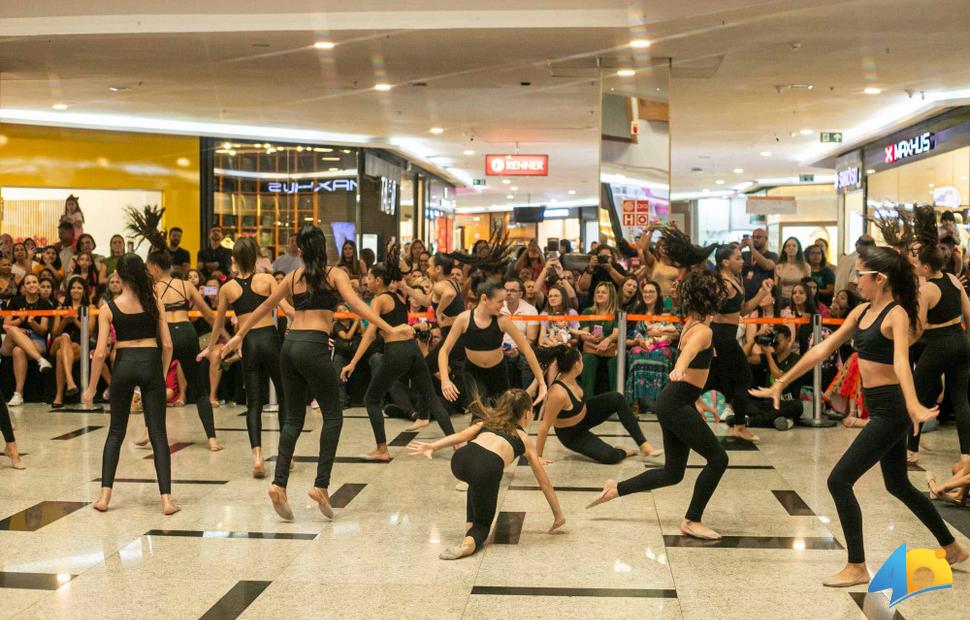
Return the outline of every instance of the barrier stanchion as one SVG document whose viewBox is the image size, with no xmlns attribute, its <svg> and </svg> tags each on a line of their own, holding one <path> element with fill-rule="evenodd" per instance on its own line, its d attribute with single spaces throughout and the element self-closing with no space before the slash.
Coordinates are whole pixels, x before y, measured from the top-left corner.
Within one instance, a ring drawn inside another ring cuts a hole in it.
<svg viewBox="0 0 970 620">
<path fill-rule="evenodd" d="M 618 349 L 616 365 L 616 391 L 623 395 L 625 388 L 626 362 L 627 319 L 627 313 L 619 309 L 618 314 L 617 328 L 618 332 Z"/>
<path fill-rule="evenodd" d="M 89 310 L 87 306 L 81 305 L 78 313 L 78 317 L 81 323 L 80 328 L 80 388 L 82 392 L 87 388 L 90 378 L 90 344 L 89 321 Z M 83 411 L 88 412 L 103 411 L 103 407 L 99 405 L 94 405 L 88 406 L 81 402 L 76 405 L 62 408 L 60 411 Z"/>
<path fill-rule="evenodd" d="M 268 402 L 262 408 L 261 413 L 277 413 L 279 409 L 278 397 L 275 390 L 275 385 L 271 379 L 272 378 L 267 378 L 269 386 L 269 395 Z M 278 329 L 278 322 L 279 316 L 278 312 L 273 314 L 274 322 L 274 328 Z M 249 398 L 248 393 L 246 398 Z"/>
<path fill-rule="evenodd" d="M 821 382 L 821 364 L 814 366 L 812 378 L 813 380 L 813 413 L 811 420 L 799 420 L 800 425 L 816 428 L 832 427 L 836 425 L 835 421 L 828 419 L 822 417 L 822 400 L 821 395 L 822 389 Z M 812 347 L 821 342 L 821 335 L 822 317 L 818 314 L 814 314 L 811 321 L 812 327 Z"/>
</svg>

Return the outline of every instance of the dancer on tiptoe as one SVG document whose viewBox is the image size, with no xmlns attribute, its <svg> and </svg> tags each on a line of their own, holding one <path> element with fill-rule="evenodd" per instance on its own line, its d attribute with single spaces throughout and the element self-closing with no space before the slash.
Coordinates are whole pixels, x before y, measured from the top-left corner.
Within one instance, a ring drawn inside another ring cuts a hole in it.
<svg viewBox="0 0 970 620">
<path fill-rule="evenodd" d="M 698 414 L 695 405 L 707 381 L 715 346 L 711 325 L 712 318 L 722 303 L 724 290 L 721 278 L 709 269 L 690 271 L 679 287 L 683 315 L 688 317 L 679 341 L 680 354 L 670 376 L 671 381 L 665 386 L 658 398 L 655 410 L 662 429 L 665 460 L 663 468 L 649 470 L 624 481 L 607 480 L 601 493 L 587 508 L 593 507 L 621 496 L 677 484 L 683 479 L 690 451 L 694 450 L 708 461 L 695 482 L 692 499 L 680 529 L 686 535 L 707 540 L 718 540 L 721 535 L 701 523 L 703 512 L 728 465 L 728 456 L 702 415 Z"/>
<path fill-rule="evenodd" d="M 280 362 L 286 406 L 286 411 L 281 432 L 274 480 L 269 492 L 274 509 L 285 520 L 293 520 L 294 516 L 288 501 L 286 488 L 296 443 L 302 431 L 311 394 L 320 406 L 323 422 L 319 443 L 319 457 L 315 482 L 308 494 L 317 504 L 322 514 L 332 519 L 334 514 L 327 491 L 342 427 L 343 417 L 339 396 L 338 372 L 333 365 L 329 349 L 329 335 L 332 331 L 333 315 L 341 298 L 356 312 L 385 332 L 413 338 L 413 329 L 407 325 L 392 327 L 372 310 L 355 292 L 346 271 L 327 266 L 326 237 L 320 228 L 312 224 L 305 224 L 296 238 L 304 264 L 281 281 L 275 291 L 241 323 L 236 333 L 224 346 L 222 353 L 224 359 L 239 349 L 248 332 L 259 324 L 288 295 L 292 295 L 295 314 L 283 343 Z"/>
<path fill-rule="evenodd" d="M 757 293 L 748 301 L 744 301 L 744 288 L 740 277 L 744 264 L 738 247 L 732 244 L 703 248 L 693 245 L 685 234 L 674 228 L 668 227 L 661 232 L 665 247 L 669 258 L 680 267 L 692 268 L 704 263 L 713 248 L 717 248 L 714 255 L 715 267 L 725 287 L 726 295 L 711 324 L 716 355 L 712 363 L 704 391 L 715 390 L 723 394 L 734 410 L 734 424 L 728 435 L 756 443 L 760 439 L 751 433 L 746 426 L 746 416 L 749 405 L 748 389 L 752 386 L 752 376 L 744 353 L 736 338 L 741 315 L 750 313 L 759 306 L 763 298 L 771 293 L 773 281 L 769 279 L 763 281 Z"/>
<path fill-rule="evenodd" d="M 477 398 L 471 406 L 478 420 L 467 429 L 429 444 L 415 441 L 408 445 L 412 455 L 424 455 L 430 460 L 434 451 L 450 446 L 465 444 L 454 453 L 451 459 L 452 473 L 467 486 L 465 535 L 460 545 L 447 549 L 438 556 L 447 561 L 469 556 L 481 548 L 487 539 L 496 511 L 497 501 L 504 469 L 520 456 L 525 455 L 553 513 L 554 521 L 548 532 L 552 534 L 566 523 L 554 489 L 544 469 L 542 462 L 523 427 L 531 421 L 533 402 L 526 391 L 512 388 L 499 397 L 494 407 L 485 406 Z"/>
<path fill-rule="evenodd" d="M 247 333 L 242 345 L 242 358 L 247 404 L 246 421 L 253 459 L 253 478 L 265 478 L 265 468 L 261 447 L 261 415 L 263 406 L 268 400 L 268 395 L 262 394 L 263 377 L 267 377 L 273 382 L 279 403 L 278 411 L 279 427 L 283 428 L 285 405 L 280 368 L 281 341 L 274 317 L 268 314 Z M 213 333 L 220 334 L 224 326 L 227 309 L 231 307 L 238 322 L 242 322 L 276 290 L 277 284 L 274 276 L 264 273 L 254 274 L 256 261 L 261 254 L 257 243 L 253 237 L 242 237 L 234 243 L 232 257 L 238 275 L 220 288 Z M 210 356 L 217 343 L 217 338 L 211 338 L 207 348 L 198 355 L 199 360 Z M 293 314 L 293 309 L 283 299 L 279 304 L 289 316 Z"/>
<path fill-rule="evenodd" d="M 0 431 L 5 443 L 5 448 L 4 452 L 11 461 L 11 465 L 14 469 L 23 470 L 26 468 L 23 462 L 17 447 L 13 427 L 5 401 L 0 394 Z"/>
<path fill-rule="evenodd" d="M 913 486 L 908 477 L 906 457 L 906 439 L 920 424 L 938 414 L 937 407 L 928 408 L 919 403 L 909 360 L 909 342 L 919 320 L 917 278 L 906 257 L 889 248 L 875 247 L 856 261 L 858 291 L 870 302 L 856 307 L 834 334 L 812 348 L 786 373 L 770 387 L 751 390 L 753 396 L 772 398 L 777 409 L 784 387 L 827 358 L 843 343 L 852 337 L 857 350 L 865 403 L 871 418 L 833 469 L 828 479 L 828 486 L 835 502 L 848 550 L 848 565 L 822 583 L 828 587 L 846 587 L 867 583 L 871 579 L 865 562 L 862 516 L 852 485 L 867 471 L 879 462 L 887 490 L 906 505 L 932 533 L 946 553 L 949 564 L 965 561 L 970 554 L 957 543 L 930 500 Z"/>
<path fill-rule="evenodd" d="M 164 514 L 171 515 L 181 510 L 171 499 L 171 460 L 165 424 L 166 393 L 164 376 L 171 362 L 173 347 L 161 301 L 156 297 L 152 281 L 141 258 L 134 254 L 127 254 L 118 259 L 116 266 L 123 288 L 122 293 L 101 306 L 99 313 L 98 339 L 91 366 L 90 380 L 82 396 L 82 402 L 91 406 L 108 350 L 109 338 L 113 330 L 115 336 L 114 351 L 116 356 L 113 367 L 110 397 L 110 425 L 103 452 L 101 495 L 93 505 L 97 511 L 107 512 L 130 412 L 135 387 L 140 389 L 142 405 L 152 447 L 155 468 Z"/>
<path fill-rule="evenodd" d="M 430 411 L 446 436 L 455 432 L 448 415 L 434 391 L 430 372 L 414 337 L 394 331 L 400 326 L 408 324 L 408 306 L 395 289 L 405 276 L 400 269 L 398 246 L 394 245 L 383 262 L 370 268 L 367 285 L 374 296 L 370 306 L 392 329 L 383 332 L 384 356 L 381 365 L 373 375 L 364 398 L 365 404 L 377 445 L 376 449 L 365 456 L 366 460 L 389 461 L 390 457 L 386 440 L 382 407 L 383 398 L 390 390 L 394 382 L 402 378 L 409 378 L 418 393 L 418 407 L 423 413 Z M 375 323 L 370 323 L 352 359 L 340 372 L 341 381 L 348 381 L 357 364 L 376 338 L 378 327 Z"/>
</svg>

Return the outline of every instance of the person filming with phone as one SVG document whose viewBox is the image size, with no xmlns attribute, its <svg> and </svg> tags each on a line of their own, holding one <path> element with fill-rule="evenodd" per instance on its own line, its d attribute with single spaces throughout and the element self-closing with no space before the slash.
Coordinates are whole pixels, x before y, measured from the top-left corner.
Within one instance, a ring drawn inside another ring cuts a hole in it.
<svg viewBox="0 0 970 620">
<path fill-rule="evenodd" d="M 595 291 L 597 286 L 603 282 L 611 284 L 615 287 L 619 287 L 628 274 L 625 268 L 616 261 L 613 247 L 600 243 L 597 247 L 596 254 L 591 259 L 589 266 L 583 274 L 578 283 L 579 290 L 583 292 Z"/>
</svg>

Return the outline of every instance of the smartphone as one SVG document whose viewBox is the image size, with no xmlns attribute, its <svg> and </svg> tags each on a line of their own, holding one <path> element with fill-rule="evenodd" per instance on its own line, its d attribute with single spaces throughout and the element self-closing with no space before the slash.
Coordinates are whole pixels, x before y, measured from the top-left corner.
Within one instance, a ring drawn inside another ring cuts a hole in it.
<svg viewBox="0 0 970 620">
<path fill-rule="evenodd" d="M 559 239 L 554 237 L 547 240 L 547 244 L 546 251 L 549 252 L 558 252 L 560 245 Z"/>
<path fill-rule="evenodd" d="M 547 250 L 545 254 L 545 257 L 547 261 L 549 260 L 553 260 L 558 259 L 558 251 L 554 250 Z"/>
<path fill-rule="evenodd" d="M 609 257 L 604 254 L 605 255 L 598 255 L 597 258 L 597 262 L 600 264 L 606 264 L 610 261 Z"/>
<path fill-rule="evenodd" d="M 218 294 L 218 290 L 217 287 L 211 286 L 204 286 L 200 288 L 203 296 L 214 296 Z"/>
</svg>

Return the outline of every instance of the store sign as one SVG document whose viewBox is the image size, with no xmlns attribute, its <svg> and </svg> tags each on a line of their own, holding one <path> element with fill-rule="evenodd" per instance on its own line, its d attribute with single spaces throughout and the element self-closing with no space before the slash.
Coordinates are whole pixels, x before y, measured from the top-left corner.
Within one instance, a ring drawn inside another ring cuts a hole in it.
<svg viewBox="0 0 970 620">
<path fill-rule="evenodd" d="M 398 183 L 394 180 L 386 177 L 381 177 L 381 211 L 386 214 L 390 215 L 394 215 L 396 211 Z"/>
<path fill-rule="evenodd" d="M 884 146 L 885 163 L 889 164 L 918 155 L 923 154 L 935 149 L 935 135 L 930 132 L 926 132 L 912 138 L 902 140 L 896 143 Z"/>
<path fill-rule="evenodd" d="M 548 155 L 496 155 L 485 155 L 486 176 L 548 176 Z"/>
<path fill-rule="evenodd" d="M 835 186 L 837 191 L 843 190 L 849 188 L 856 188 L 860 183 L 860 176 L 861 170 L 858 166 L 844 170 L 837 171 L 835 182 Z"/>
<path fill-rule="evenodd" d="M 316 181 L 314 180 L 303 182 L 294 181 L 290 182 L 269 182 L 265 184 L 265 191 L 269 193 L 277 193 L 294 194 L 303 192 L 310 193 L 316 193 L 323 192 L 327 193 L 348 192 L 356 191 L 358 184 L 356 179 L 329 179 L 322 181 Z"/>
<path fill-rule="evenodd" d="M 796 198 L 788 196 L 748 196 L 746 200 L 746 214 L 768 215 L 777 214 L 797 214 L 797 208 Z"/>
<path fill-rule="evenodd" d="M 569 208 L 546 208 L 543 215 L 544 219 L 561 218 L 568 218 L 570 214 Z"/>
<path fill-rule="evenodd" d="M 645 228 L 649 226 L 650 222 L 650 203 L 646 200 L 623 200 L 621 212 L 621 226 L 625 229 L 631 229 L 636 227 Z"/>
</svg>

